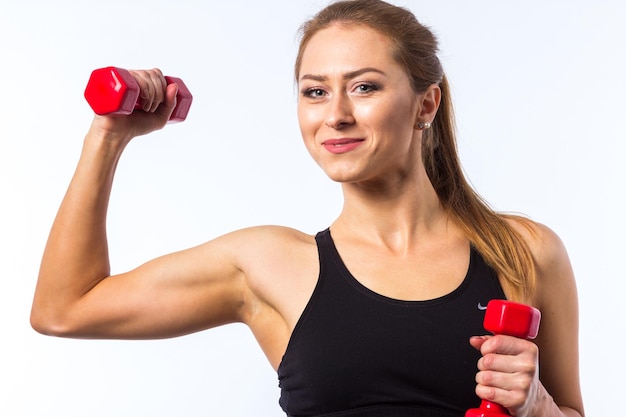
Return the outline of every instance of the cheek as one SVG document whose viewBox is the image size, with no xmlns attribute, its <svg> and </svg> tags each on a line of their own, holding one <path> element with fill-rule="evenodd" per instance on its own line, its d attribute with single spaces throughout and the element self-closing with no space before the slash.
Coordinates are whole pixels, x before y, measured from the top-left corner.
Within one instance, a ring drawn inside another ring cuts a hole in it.
<svg viewBox="0 0 626 417">
<path fill-rule="evenodd" d="M 358 119 L 368 124 L 370 128 L 377 131 L 381 134 L 388 135 L 396 139 L 401 139 L 402 136 L 408 135 L 412 136 L 414 119 L 411 106 L 405 102 L 388 102 L 383 104 L 379 103 L 375 105 L 361 107 L 358 115 Z"/>
<path fill-rule="evenodd" d="M 310 143 L 314 141 L 317 133 L 324 122 L 324 118 L 320 107 L 318 108 L 299 104 L 297 110 L 298 123 L 303 141 L 304 140 L 308 147 Z"/>
<path fill-rule="evenodd" d="M 297 111 L 298 122 L 303 139 L 310 133 L 313 123 L 312 118 L 311 111 L 306 108 L 301 104 L 298 104 Z"/>
<path fill-rule="evenodd" d="M 299 104 L 297 112 L 298 122 L 302 139 L 307 150 L 313 155 L 312 150 L 313 152 L 314 146 L 315 134 L 317 130 L 315 121 L 310 111 L 303 109 Z"/>
</svg>

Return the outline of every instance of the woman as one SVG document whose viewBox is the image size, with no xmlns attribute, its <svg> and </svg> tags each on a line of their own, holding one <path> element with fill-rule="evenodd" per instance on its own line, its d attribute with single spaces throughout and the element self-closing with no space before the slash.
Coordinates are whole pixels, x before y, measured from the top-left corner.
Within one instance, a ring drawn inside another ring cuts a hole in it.
<svg viewBox="0 0 626 417">
<path fill-rule="evenodd" d="M 563 245 L 552 231 L 527 219 L 496 214 L 474 193 L 464 178 L 457 158 L 448 85 L 436 53 L 436 39 L 407 10 L 376 0 L 356 0 L 332 4 L 305 24 L 295 69 L 299 89 L 298 116 L 304 143 L 314 159 L 331 179 L 342 184 L 344 208 L 329 229 L 312 236 L 292 229 L 266 226 L 235 231 L 196 247 L 155 259 L 127 273 L 110 276 L 106 232 L 106 211 L 116 164 L 130 139 L 163 127 L 175 105 L 176 84 L 167 86 L 160 70 L 133 72 L 141 88 L 144 111 L 121 117 L 96 116 L 86 136 L 77 169 L 53 225 L 42 262 L 31 318 L 33 327 L 42 333 L 70 337 L 126 338 L 158 338 L 178 336 L 233 322 L 247 323 L 280 378 L 282 408 L 292 416 L 335 415 L 459 416 L 485 398 L 500 403 L 516 416 L 583 416 L 583 408 L 578 379 L 577 304 L 574 277 Z M 535 343 L 507 336 L 483 337 L 481 305 L 494 298 L 508 298 L 536 306 L 543 312 L 542 328 Z"/>
</svg>

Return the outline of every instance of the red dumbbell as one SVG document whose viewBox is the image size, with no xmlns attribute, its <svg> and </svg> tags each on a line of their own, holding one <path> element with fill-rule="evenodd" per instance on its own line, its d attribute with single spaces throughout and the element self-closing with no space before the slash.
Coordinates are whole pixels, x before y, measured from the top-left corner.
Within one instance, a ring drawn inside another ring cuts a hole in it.
<svg viewBox="0 0 626 417">
<path fill-rule="evenodd" d="M 513 336 L 530 340 L 537 337 L 541 315 L 540 311 L 533 307 L 518 303 L 502 300 L 492 300 L 488 303 L 484 321 L 484 328 L 494 334 L 499 334 Z M 466 412 L 465 417 L 503 417 L 510 416 L 506 408 L 496 403 L 486 400 L 482 400 L 479 408 L 471 409 Z"/>
<path fill-rule="evenodd" d="M 141 107 L 139 97 L 140 89 L 130 72 L 124 69 L 115 67 L 105 67 L 93 71 L 87 84 L 84 95 L 87 101 L 95 113 L 101 115 L 113 114 L 126 115 Z M 166 76 L 165 78 L 168 84 L 176 83 L 178 87 L 177 104 L 169 120 L 171 122 L 179 122 L 185 120 L 189 111 L 192 101 L 192 94 L 180 78 Z"/>
</svg>

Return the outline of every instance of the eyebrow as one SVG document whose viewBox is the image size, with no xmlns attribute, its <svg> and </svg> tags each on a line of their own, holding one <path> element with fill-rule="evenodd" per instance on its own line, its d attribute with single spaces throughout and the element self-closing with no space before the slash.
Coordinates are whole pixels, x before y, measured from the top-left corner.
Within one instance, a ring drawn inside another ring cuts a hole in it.
<svg viewBox="0 0 626 417">
<path fill-rule="evenodd" d="M 365 73 L 372 72 L 378 73 L 382 75 L 387 75 L 382 71 L 372 67 L 367 67 L 352 71 L 344 74 L 342 78 L 346 80 L 356 77 Z M 305 74 L 300 77 L 300 81 L 305 80 L 311 80 L 321 82 L 327 81 L 328 79 L 325 75 L 309 74 Z"/>
</svg>

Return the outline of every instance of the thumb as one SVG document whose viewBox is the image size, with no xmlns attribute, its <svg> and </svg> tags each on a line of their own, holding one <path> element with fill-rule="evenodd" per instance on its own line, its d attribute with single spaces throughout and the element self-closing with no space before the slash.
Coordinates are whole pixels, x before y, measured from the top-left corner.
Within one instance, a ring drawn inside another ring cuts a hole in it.
<svg viewBox="0 0 626 417">
<path fill-rule="evenodd" d="M 161 113 L 167 119 L 169 119 L 175 108 L 177 103 L 178 85 L 173 83 L 166 86 L 166 93 L 165 102 L 158 108 L 157 112 Z"/>
<path fill-rule="evenodd" d="M 491 336 L 474 336 L 469 339 L 469 342 L 476 350 L 480 351 L 482 346 L 490 337 Z"/>
</svg>

